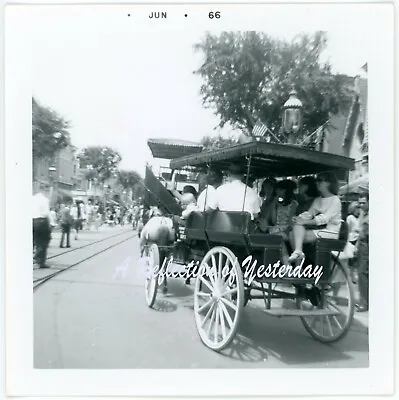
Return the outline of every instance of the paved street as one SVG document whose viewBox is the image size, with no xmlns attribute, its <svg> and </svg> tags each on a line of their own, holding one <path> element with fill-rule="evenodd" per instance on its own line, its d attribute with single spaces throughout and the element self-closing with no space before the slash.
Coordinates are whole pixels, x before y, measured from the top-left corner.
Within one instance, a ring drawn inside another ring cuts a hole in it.
<svg viewBox="0 0 399 400">
<path fill-rule="evenodd" d="M 324 345 L 313 340 L 304 329 L 299 318 L 276 318 L 265 315 L 254 301 L 245 308 L 238 335 L 232 346 L 219 355 L 202 344 L 196 331 L 193 312 L 193 286 L 186 286 L 183 281 L 171 280 L 169 286 L 169 294 L 165 296 L 160 294 L 154 310 L 149 309 L 145 303 L 143 277 L 139 272 L 136 261 L 138 257 L 138 238 L 133 238 L 64 272 L 39 288 L 34 294 L 34 357 L 36 368 L 239 368 L 294 367 L 366 367 L 368 363 L 368 339 L 365 316 L 355 322 L 347 337 L 334 345 Z"/>
</svg>

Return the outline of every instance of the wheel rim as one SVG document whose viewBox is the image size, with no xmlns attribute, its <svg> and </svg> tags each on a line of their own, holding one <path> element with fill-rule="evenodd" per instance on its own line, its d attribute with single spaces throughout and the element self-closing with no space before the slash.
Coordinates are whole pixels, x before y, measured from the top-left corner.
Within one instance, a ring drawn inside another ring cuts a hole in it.
<svg viewBox="0 0 399 400">
<path fill-rule="evenodd" d="M 200 266 L 195 286 L 194 297 L 194 310 L 197 330 L 202 340 L 206 346 L 214 350 L 220 351 L 229 345 L 234 338 L 236 333 L 244 301 L 244 288 L 242 272 L 234 254 L 228 249 L 223 247 L 215 247 L 206 254 Z"/>
<path fill-rule="evenodd" d="M 152 244 L 152 245 L 148 247 L 144 253 L 147 258 L 146 273 L 145 287 L 145 291 L 146 301 L 149 307 L 153 306 L 155 302 L 158 289 L 158 276 L 156 275 L 157 269 L 161 268 L 159 265 L 160 259 L 159 254 L 159 250 L 156 244 Z"/>
<path fill-rule="evenodd" d="M 323 309 L 336 312 L 336 315 L 326 315 L 303 317 L 301 319 L 307 331 L 316 339 L 325 342 L 332 342 L 341 339 L 348 331 L 353 320 L 354 308 L 354 294 L 353 285 L 348 270 L 338 260 L 334 259 L 331 265 L 332 274 L 328 284 L 321 286 L 322 296 L 324 303 Z M 297 300 L 298 307 L 304 310 L 311 310 L 318 309 L 302 299 Z"/>
</svg>

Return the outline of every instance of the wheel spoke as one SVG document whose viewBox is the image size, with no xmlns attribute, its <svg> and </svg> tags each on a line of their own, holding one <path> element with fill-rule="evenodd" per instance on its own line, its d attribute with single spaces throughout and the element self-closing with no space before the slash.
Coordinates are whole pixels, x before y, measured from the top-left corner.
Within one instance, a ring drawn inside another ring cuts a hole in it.
<svg viewBox="0 0 399 400">
<path fill-rule="evenodd" d="M 218 338 L 219 320 L 219 308 L 220 307 L 216 306 L 216 310 L 215 315 L 216 313 L 215 320 L 214 338 L 214 343 L 216 344 L 218 342 Z"/>
<path fill-rule="evenodd" d="M 211 295 L 211 293 L 200 292 L 199 291 L 196 295 L 200 297 L 210 297 Z"/>
<path fill-rule="evenodd" d="M 330 333 L 330 337 L 331 336 L 335 335 L 333 333 L 332 327 L 330 322 L 329 317 L 330 316 L 326 315 L 326 319 L 328 328 Z"/>
<path fill-rule="evenodd" d="M 334 304 L 331 301 L 327 300 L 327 305 L 331 306 L 335 311 L 339 312 L 339 314 L 346 316 L 345 313 Z"/>
<path fill-rule="evenodd" d="M 213 307 L 211 318 L 209 326 L 207 330 L 207 335 L 209 338 L 210 334 L 214 320 L 215 316 L 215 307 Z"/>
<path fill-rule="evenodd" d="M 219 303 L 221 307 L 223 313 L 226 318 L 227 321 L 231 330 L 232 326 L 233 328 L 233 322 L 229 313 L 225 305 L 221 302 L 222 303 Z"/>
<path fill-rule="evenodd" d="M 198 313 L 200 313 L 208 307 L 213 301 L 213 299 L 210 299 L 198 309 Z"/>
<path fill-rule="evenodd" d="M 214 302 L 209 309 L 202 322 L 201 323 L 201 328 L 203 328 L 206 322 L 209 318 L 214 308 L 215 304 Z"/>
<path fill-rule="evenodd" d="M 317 317 L 314 317 L 312 322 L 311 329 L 314 330 L 316 326 L 317 321 Z"/>
<path fill-rule="evenodd" d="M 227 334 L 226 331 L 225 320 L 223 311 L 219 305 L 218 303 L 218 307 L 220 307 L 219 313 L 221 325 L 222 336 L 223 340 L 225 338 Z"/>
<path fill-rule="evenodd" d="M 200 280 L 200 281 L 204 283 L 208 288 L 210 290 L 211 290 L 213 293 L 214 289 L 201 275 Z"/>
<path fill-rule="evenodd" d="M 335 322 L 338 326 L 340 330 L 342 330 L 342 326 L 335 315 L 332 316 L 332 317 Z"/>
<path fill-rule="evenodd" d="M 223 284 L 227 282 L 225 281 L 229 279 L 230 270 L 229 272 L 225 277 L 223 273 L 221 280 Z M 228 269 L 228 268 L 230 264 L 230 261 L 227 257 L 226 263 L 223 268 L 222 270 L 224 270 Z"/>
<path fill-rule="evenodd" d="M 225 304 L 231 308 L 235 311 L 237 311 L 237 307 L 234 303 L 229 300 L 226 299 L 222 297 L 219 299 Z"/>
<path fill-rule="evenodd" d="M 226 291 L 221 294 L 221 297 L 224 297 L 230 294 L 233 294 L 238 292 L 238 290 L 236 286 L 235 288 L 231 289 L 230 289 Z"/>
<path fill-rule="evenodd" d="M 207 263 L 205 263 L 206 275 L 209 279 L 211 282 L 211 283 L 215 288 L 216 284 L 213 274 L 212 276 L 212 270 Z"/>
<path fill-rule="evenodd" d="M 219 259 L 217 275 L 219 281 L 221 281 L 222 277 L 222 259 L 223 254 L 221 253 L 219 253 Z"/>
</svg>

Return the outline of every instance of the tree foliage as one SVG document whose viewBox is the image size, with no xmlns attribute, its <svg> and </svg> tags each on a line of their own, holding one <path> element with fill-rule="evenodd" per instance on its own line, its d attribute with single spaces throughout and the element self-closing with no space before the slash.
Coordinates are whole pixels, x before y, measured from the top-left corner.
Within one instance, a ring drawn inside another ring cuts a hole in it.
<svg viewBox="0 0 399 400">
<path fill-rule="evenodd" d="M 78 156 L 80 164 L 80 168 L 87 169 L 86 179 L 91 180 L 96 179 L 100 182 L 104 182 L 113 176 L 116 176 L 118 169 L 118 165 L 122 158 L 118 151 L 109 147 L 104 146 L 92 146 L 83 149 Z"/>
<path fill-rule="evenodd" d="M 118 174 L 118 181 L 123 188 L 124 189 L 133 189 L 135 184 L 142 182 L 142 178 L 138 172 L 131 170 L 120 170 Z"/>
<path fill-rule="evenodd" d="M 224 32 L 219 36 L 208 33 L 201 42 L 195 45 L 195 49 L 204 55 L 204 62 L 195 73 L 204 79 L 200 92 L 205 107 L 214 109 L 220 120 L 219 126 L 222 127 L 227 123 L 247 133 L 251 132 L 257 120 L 261 120 L 265 124 L 274 132 L 281 135 L 281 109 L 294 86 L 304 106 L 303 130 L 305 134 L 312 132 L 329 119 L 329 113 L 336 113 L 349 107 L 351 99 L 351 87 L 352 79 L 346 76 L 333 74 L 330 65 L 320 63 L 320 55 L 327 45 L 327 38 L 325 32 L 317 32 L 313 35 L 299 35 L 291 43 L 275 39 L 263 33 L 253 32 Z"/>
<path fill-rule="evenodd" d="M 68 129 L 70 126 L 69 122 L 62 117 L 55 111 L 40 105 L 32 96 L 32 148 L 33 160 L 46 159 L 50 159 L 59 151 L 66 147 L 70 142 L 70 135 Z"/>
<path fill-rule="evenodd" d="M 226 138 L 220 135 L 216 136 L 204 136 L 201 140 L 200 142 L 203 146 L 203 151 L 206 151 L 215 150 L 235 145 L 238 143 L 238 139 L 237 139 L 232 136 Z"/>
</svg>

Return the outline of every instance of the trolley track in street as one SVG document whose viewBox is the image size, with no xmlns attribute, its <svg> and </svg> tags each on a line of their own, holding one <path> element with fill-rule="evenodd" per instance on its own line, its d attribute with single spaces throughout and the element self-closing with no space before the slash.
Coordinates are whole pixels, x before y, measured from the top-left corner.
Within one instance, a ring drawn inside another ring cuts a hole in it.
<svg viewBox="0 0 399 400">
<path fill-rule="evenodd" d="M 68 250 L 60 252 L 60 253 L 47 257 L 47 260 L 53 259 L 72 252 L 100 243 L 109 239 L 123 235 L 127 233 L 131 233 L 131 231 L 124 231 L 118 233 L 114 235 L 108 236 L 99 240 L 77 247 L 72 248 Z"/>
<path fill-rule="evenodd" d="M 137 232 L 128 231 L 107 237 L 102 239 L 74 249 L 63 252 L 48 258 L 49 259 L 53 259 L 74 251 L 77 251 L 99 243 L 104 242 L 109 239 L 119 237 L 125 234 L 129 234 L 127 237 L 112 243 L 111 245 L 107 245 L 105 248 L 103 247 L 93 253 L 88 255 L 81 259 L 65 267 L 59 266 L 55 271 L 48 274 L 42 277 L 33 279 L 33 291 L 35 291 L 43 284 L 61 273 L 79 265 L 90 259 L 95 257 L 125 242 L 138 236 Z"/>
</svg>

